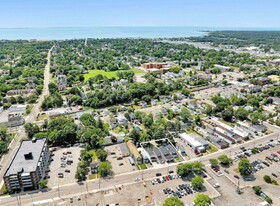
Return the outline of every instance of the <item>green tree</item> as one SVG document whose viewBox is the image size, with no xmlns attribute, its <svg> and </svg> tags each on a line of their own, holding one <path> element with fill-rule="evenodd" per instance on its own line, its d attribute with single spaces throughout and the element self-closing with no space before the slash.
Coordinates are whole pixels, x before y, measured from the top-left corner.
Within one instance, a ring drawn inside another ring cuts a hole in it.
<svg viewBox="0 0 280 206">
<path fill-rule="evenodd" d="M 112 168 L 111 164 L 108 162 L 101 162 L 98 168 L 98 171 L 101 176 L 104 177 L 108 175 L 109 175 L 110 172 Z"/>
<path fill-rule="evenodd" d="M 236 118 L 240 119 L 242 121 L 247 119 L 249 114 L 249 112 L 243 108 L 241 107 L 240 107 L 236 110 L 235 114 Z"/>
<path fill-rule="evenodd" d="M 139 141 L 140 137 L 140 133 L 134 128 L 133 128 L 129 135 L 129 136 L 133 141 L 135 143 Z"/>
<path fill-rule="evenodd" d="M 272 182 L 272 180 L 270 176 L 266 175 L 263 177 L 263 178 L 265 182 L 271 184 Z"/>
<path fill-rule="evenodd" d="M 103 162 L 106 161 L 107 156 L 107 152 L 101 149 L 97 149 L 96 154 L 99 160 Z"/>
<path fill-rule="evenodd" d="M 184 206 L 184 203 L 177 197 L 171 197 L 173 196 L 170 197 L 166 199 L 165 200 L 163 206 Z"/>
<path fill-rule="evenodd" d="M 195 161 L 191 163 L 192 170 L 197 173 L 201 173 L 202 170 L 204 166 L 204 164 L 198 161 Z"/>
<path fill-rule="evenodd" d="M 181 175 L 182 176 L 186 176 L 190 174 L 191 172 L 192 174 L 192 167 L 191 163 L 183 163 L 185 164 L 178 165 L 177 168 L 177 174 Z"/>
<path fill-rule="evenodd" d="M 231 122 L 229 121 L 231 121 L 234 114 L 233 108 L 230 106 L 231 107 L 227 107 L 222 113 L 222 116 L 223 120 Z"/>
<path fill-rule="evenodd" d="M 262 191 L 262 190 L 261 186 L 253 186 L 253 189 L 256 195 L 261 195 Z"/>
<path fill-rule="evenodd" d="M 251 151 L 253 154 L 257 154 L 259 151 L 260 150 L 256 147 L 255 147 L 251 149 Z"/>
<path fill-rule="evenodd" d="M 227 165 L 232 164 L 233 160 L 229 157 L 226 155 L 222 155 L 218 157 L 218 159 L 220 162 L 220 164 Z"/>
<path fill-rule="evenodd" d="M 238 169 L 241 175 L 246 175 L 244 176 L 252 174 L 253 170 L 253 166 L 252 165 L 247 158 L 241 158 L 238 165 Z"/>
<path fill-rule="evenodd" d="M 202 188 L 204 181 L 202 177 L 198 176 L 197 176 L 193 178 L 192 178 L 191 182 L 193 187 L 200 190 Z"/>
<path fill-rule="evenodd" d="M 28 138 L 32 138 L 34 134 L 38 133 L 39 131 L 39 127 L 38 125 L 34 123 L 35 124 L 30 123 L 26 123 L 24 126 L 26 133 L 27 131 L 28 137 Z"/>
<path fill-rule="evenodd" d="M 183 108 L 180 113 L 181 119 L 182 121 L 186 123 L 187 122 L 192 119 L 192 118 L 191 114 L 187 108 Z"/>
<path fill-rule="evenodd" d="M 194 202 L 196 206 L 210 206 L 211 204 L 211 198 L 208 196 L 204 194 L 197 194 L 195 199 Z"/>
<path fill-rule="evenodd" d="M 52 82 L 51 81 L 48 85 L 49 90 L 50 94 L 54 94 L 54 93 L 58 92 L 58 88 L 57 84 L 56 84 Z"/>
<path fill-rule="evenodd" d="M 8 136 L 7 127 L 1 126 L 0 127 L 0 139 L 3 141 L 7 141 L 8 140 Z"/>
<path fill-rule="evenodd" d="M 8 142 L 6 141 L 0 141 L 0 155 L 6 154 L 9 150 L 8 147 Z"/>
<path fill-rule="evenodd" d="M 47 186 L 48 180 L 41 180 L 39 183 L 39 188 L 43 189 L 46 188 L 47 188 Z"/>
<path fill-rule="evenodd" d="M 209 161 L 211 165 L 212 168 L 214 168 L 218 166 L 218 164 L 219 164 L 217 159 L 209 159 Z"/>
</svg>

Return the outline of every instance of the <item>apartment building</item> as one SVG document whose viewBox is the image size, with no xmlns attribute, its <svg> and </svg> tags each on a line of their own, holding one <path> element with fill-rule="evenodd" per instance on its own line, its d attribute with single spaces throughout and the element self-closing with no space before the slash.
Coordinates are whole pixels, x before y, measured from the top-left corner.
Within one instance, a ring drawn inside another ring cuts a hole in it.
<svg viewBox="0 0 280 206">
<path fill-rule="evenodd" d="M 31 189 L 37 189 L 39 186 L 39 182 L 44 178 L 46 169 L 48 167 L 49 157 L 49 153 L 47 141 L 44 137 L 43 139 L 38 139 L 28 140 L 22 141 L 22 142 L 13 159 L 6 171 L 4 177 L 4 181 L 6 188 L 9 192 L 18 190 Z"/>
</svg>

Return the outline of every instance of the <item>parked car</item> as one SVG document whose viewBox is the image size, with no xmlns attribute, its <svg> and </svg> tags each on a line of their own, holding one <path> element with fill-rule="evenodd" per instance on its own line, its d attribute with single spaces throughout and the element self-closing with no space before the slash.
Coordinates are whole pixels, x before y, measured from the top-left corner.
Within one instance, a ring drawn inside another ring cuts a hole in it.
<svg viewBox="0 0 280 206">
<path fill-rule="evenodd" d="M 235 178 L 239 179 L 241 178 L 237 175 L 234 175 Z"/>
<path fill-rule="evenodd" d="M 278 176 L 274 173 L 272 173 L 272 177 L 273 176 L 277 178 Z"/>
<path fill-rule="evenodd" d="M 220 187 L 219 183 L 216 183 L 212 186 L 215 188 L 219 188 Z"/>
</svg>

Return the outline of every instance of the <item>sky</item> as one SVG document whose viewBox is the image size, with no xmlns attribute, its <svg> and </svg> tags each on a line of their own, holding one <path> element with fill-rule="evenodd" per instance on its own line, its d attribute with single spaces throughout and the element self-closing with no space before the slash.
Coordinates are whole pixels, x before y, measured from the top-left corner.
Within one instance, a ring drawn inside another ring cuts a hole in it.
<svg viewBox="0 0 280 206">
<path fill-rule="evenodd" d="M 279 11 L 280 5 L 280 0 L 0 0 L 0 28 L 22 28 L 45 27 L 86 27 L 119 26 L 185 26 L 208 27 L 251 27 L 280 28 L 280 15 Z"/>
</svg>

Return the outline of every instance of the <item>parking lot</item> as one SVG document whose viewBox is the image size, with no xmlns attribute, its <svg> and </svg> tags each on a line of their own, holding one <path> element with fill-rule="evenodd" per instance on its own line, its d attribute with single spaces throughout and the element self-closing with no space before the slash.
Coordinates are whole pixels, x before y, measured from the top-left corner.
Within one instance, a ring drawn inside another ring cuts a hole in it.
<svg viewBox="0 0 280 206">
<path fill-rule="evenodd" d="M 184 156 L 184 160 L 188 160 L 190 159 L 197 158 L 197 156 L 191 148 L 192 147 L 190 147 L 187 145 L 186 144 L 182 139 L 178 138 L 174 139 L 181 145 L 183 146 L 186 152 L 186 156 Z"/>
<path fill-rule="evenodd" d="M 124 157 L 121 159 L 117 159 L 117 158 L 116 154 L 120 154 L 119 145 L 112 145 L 106 147 L 105 150 L 106 151 L 108 155 L 107 160 L 111 163 L 112 167 L 112 170 L 115 175 L 118 174 L 124 173 L 137 170 L 136 166 L 132 166 L 129 161 L 128 157 Z"/>
<path fill-rule="evenodd" d="M 259 197 L 254 194 L 252 189 L 248 188 L 242 189 L 242 194 L 237 194 L 236 190 L 237 188 L 237 184 L 235 184 L 229 179 L 224 175 L 219 176 L 214 172 L 208 168 L 207 169 L 208 174 L 213 178 L 208 181 L 212 185 L 219 184 L 219 187 L 215 189 L 222 195 L 222 196 L 212 199 L 213 203 L 216 205 L 222 205 L 231 206 L 240 205 L 244 206 L 257 205 L 261 200 Z"/>
<path fill-rule="evenodd" d="M 279 187 L 271 184 L 266 183 L 263 179 L 264 175 L 269 175 L 273 179 L 280 183 L 280 168 L 279 170 L 280 162 L 280 147 L 279 142 L 275 141 L 273 142 L 267 142 L 261 145 L 255 145 L 255 147 L 262 148 L 260 152 L 255 154 L 251 154 L 250 149 L 249 151 L 247 147 L 245 152 L 241 150 L 239 151 L 233 156 L 234 160 L 233 165 L 226 169 L 229 172 L 224 172 L 225 168 L 220 168 L 221 172 L 223 172 L 225 176 L 232 180 L 237 186 L 238 183 L 242 187 L 259 185 L 263 188 L 263 192 L 265 192 L 268 196 L 272 197 L 273 200 L 276 205 L 280 205 L 279 196 L 280 196 L 279 191 Z M 254 169 L 254 173 L 248 177 L 247 176 L 244 180 L 241 176 L 237 171 L 239 159 L 237 156 L 248 158 L 251 163 L 253 163 Z M 249 156 L 244 154 L 249 152 Z M 272 160 L 273 155 L 275 159 Z M 274 146 L 268 146 L 269 144 Z"/>
<path fill-rule="evenodd" d="M 147 186 L 152 192 L 157 200 L 158 203 L 163 204 L 164 200 L 168 197 L 173 195 L 178 197 L 181 198 L 184 203 L 188 203 L 189 204 L 193 202 L 197 193 L 203 192 L 203 193 L 208 195 L 212 197 L 217 195 L 217 192 L 210 185 L 205 178 L 204 181 L 204 186 L 202 190 L 200 191 L 196 191 L 196 190 L 192 188 L 191 183 L 189 180 L 185 180 L 172 173 L 168 175 L 168 176 L 163 174 L 165 180 L 167 176 L 168 180 L 163 181 L 159 181 L 159 179 L 162 180 L 162 176 L 158 177 L 155 177 L 153 181 L 147 182 Z M 171 180 L 170 178 L 171 175 Z"/>
<path fill-rule="evenodd" d="M 48 185 L 49 187 L 58 186 L 65 184 L 73 183 L 76 182 L 75 175 L 76 170 L 80 155 L 81 148 L 79 147 L 70 147 L 68 148 L 56 148 L 56 149 L 53 153 L 52 160 L 50 166 L 50 170 L 48 173 L 49 177 L 48 181 Z"/>
</svg>

